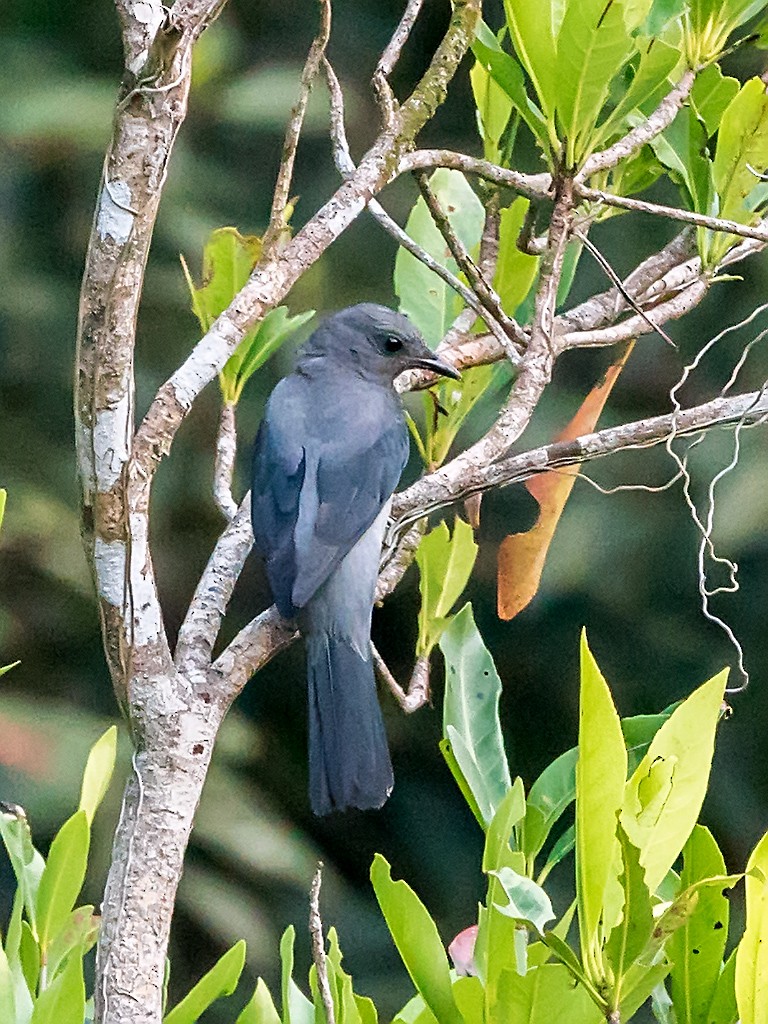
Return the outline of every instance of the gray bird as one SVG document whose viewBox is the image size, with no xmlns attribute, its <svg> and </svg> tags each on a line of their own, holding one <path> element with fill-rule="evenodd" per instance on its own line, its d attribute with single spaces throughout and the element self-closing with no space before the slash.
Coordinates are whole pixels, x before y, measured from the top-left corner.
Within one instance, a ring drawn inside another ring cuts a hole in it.
<svg viewBox="0 0 768 1024">
<path fill-rule="evenodd" d="M 400 400 L 392 384 L 402 371 L 418 367 L 458 379 L 454 368 L 436 359 L 408 318 L 380 305 L 366 303 L 347 308 L 327 319 L 302 347 L 294 372 L 280 381 L 270 396 L 255 443 L 252 488 L 252 519 L 256 546 L 264 557 L 274 599 L 281 616 L 297 622 L 307 644 L 310 802 L 316 815 L 334 810 L 379 808 L 391 793 L 393 777 L 385 730 L 377 698 L 370 644 L 371 615 L 385 526 L 391 498 L 409 456 L 408 432 Z"/>
</svg>

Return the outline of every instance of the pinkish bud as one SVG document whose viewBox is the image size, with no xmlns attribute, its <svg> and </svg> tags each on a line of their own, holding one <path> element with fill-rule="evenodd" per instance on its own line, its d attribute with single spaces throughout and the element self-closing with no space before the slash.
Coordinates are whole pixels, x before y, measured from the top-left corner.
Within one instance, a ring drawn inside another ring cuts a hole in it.
<svg viewBox="0 0 768 1024">
<path fill-rule="evenodd" d="M 459 976 L 478 976 L 474 961 L 474 950 L 478 929 L 478 925 L 473 925 L 460 932 L 448 946 L 448 953 Z"/>
</svg>

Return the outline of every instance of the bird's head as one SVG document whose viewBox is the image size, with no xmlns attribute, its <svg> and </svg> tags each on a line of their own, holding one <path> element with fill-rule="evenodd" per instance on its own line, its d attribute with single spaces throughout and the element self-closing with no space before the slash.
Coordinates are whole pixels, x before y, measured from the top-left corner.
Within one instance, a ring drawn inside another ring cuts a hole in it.
<svg viewBox="0 0 768 1024">
<path fill-rule="evenodd" d="M 327 359 L 329 367 L 347 368 L 366 378 L 391 382 L 401 373 L 409 369 L 422 368 L 444 376 L 459 379 L 460 375 L 450 364 L 436 358 L 417 329 L 406 316 L 384 306 L 371 303 L 363 303 L 346 308 L 328 318 L 312 335 L 303 349 L 302 360 Z"/>
</svg>

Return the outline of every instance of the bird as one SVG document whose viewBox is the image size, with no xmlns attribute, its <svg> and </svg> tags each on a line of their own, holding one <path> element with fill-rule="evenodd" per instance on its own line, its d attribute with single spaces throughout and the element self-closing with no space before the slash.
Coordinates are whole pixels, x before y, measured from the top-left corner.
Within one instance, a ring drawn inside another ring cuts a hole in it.
<svg viewBox="0 0 768 1024">
<path fill-rule="evenodd" d="M 459 380 L 457 369 L 436 357 L 412 322 L 404 315 L 382 305 L 361 302 L 333 314 L 319 326 L 300 349 L 294 369 L 271 391 L 254 445 L 252 484 L 252 521 L 255 545 L 263 557 L 276 608 L 284 619 L 295 621 L 307 645 L 309 801 L 316 816 L 352 808 L 367 810 L 381 807 L 392 791 L 394 781 L 385 728 L 377 696 L 370 637 L 372 609 L 385 527 L 393 493 L 408 459 L 409 439 L 402 403 L 394 387 L 394 378 L 407 369 L 419 368 Z"/>
</svg>

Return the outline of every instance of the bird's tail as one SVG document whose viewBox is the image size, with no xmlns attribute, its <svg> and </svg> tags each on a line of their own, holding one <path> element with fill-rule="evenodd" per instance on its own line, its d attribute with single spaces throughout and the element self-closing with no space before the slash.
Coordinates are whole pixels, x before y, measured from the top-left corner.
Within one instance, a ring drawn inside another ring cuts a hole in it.
<svg viewBox="0 0 768 1024">
<path fill-rule="evenodd" d="M 324 815 L 333 810 L 378 808 L 385 802 L 393 787 L 393 775 L 384 725 L 377 697 L 372 659 L 364 660 L 347 639 L 317 632 L 306 637 L 309 699 L 309 764 L 311 805 L 315 814 Z"/>
</svg>

